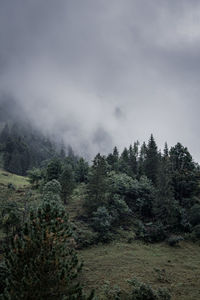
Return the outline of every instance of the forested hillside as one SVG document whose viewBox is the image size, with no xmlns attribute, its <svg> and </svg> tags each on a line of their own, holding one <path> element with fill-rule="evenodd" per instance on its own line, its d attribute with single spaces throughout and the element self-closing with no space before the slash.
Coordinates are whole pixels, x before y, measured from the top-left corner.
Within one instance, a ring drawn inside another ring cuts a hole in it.
<svg viewBox="0 0 200 300">
<path fill-rule="evenodd" d="M 31 160 L 34 167 L 30 170 L 31 162 L 23 172 L 27 172 L 30 185 L 22 188 L 23 200 L 16 200 L 14 194 L 18 193 L 18 189 L 12 182 L 2 186 L 1 225 L 5 247 L 8 247 L 10 237 L 18 240 L 11 246 L 12 256 L 5 254 L 5 261 L 8 267 L 7 271 L 2 270 L 2 278 L 8 277 L 8 281 L 3 284 L 4 295 L 13 293 L 13 281 L 15 287 L 24 298 L 18 299 L 32 299 L 50 297 L 55 292 L 57 299 L 62 299 L 63 295 L 76 295 L 77 299 L 86 299 L 81 285 L 75 286 L 73 280 L 69 283 L 72 289 L 66 289 L 67 283 L 64 279 L 68 276 L 77 277 L 81 267 L 78 263 L 76 253 L 69 250 L 74 248 L 79 251 L 86 248 L 109 243 L 122 243 L 125 248 L 129 247 L 128 254 L 132 247 L 141 247 L 141 254 L 144 250 L 142 244 L 138 244 L 138 240 L 149 244 L 165 242 L 166 247 L 192 247 L 198 245 L 200 236 L 200 169 L 198 164 L 194 162 L 192 157 L 187 148 L 179 143 L 169 149 L 166 143 L 163 152 L 159 150 L 152 134 L 148 141 L 140 145 L 138 141 L 126 148 L 120 154 L 116 146 L 107 156 L 98 153 L 90 165 L 85 159 L 74 155 L 72 151 L 66 156 L 62 153 L 56 156 L 52 149 L 51 156 L 38 160 Z M 125 287 L 120 280 L 121 289 L 116 290 L 108 285 L 106 290 L 97 290 L 98 299 L 148 299 L 157 300 L 171 299 L 169 291 L 161 289 L 155 289 L 137 279 L 130 279 L 130 287 Z M 36 149 L 32 148 L 33 136 L 25 135 L 24 131 L 17 126 L 10 128 L 7 124 L 1 132 L 1 144 L 3 148 L 3 156 L 4 166 L 7 170 L 6 158 L 9 153 L 13 159 L 16 152 L 22 158 L 21 167 L 30 148 L 36 156 Z M 63 280 L 58 280 L 51 276 L 50 268 L 55 268 L 56 258 L 62 257 L 56 270 L 55 276 L 61 276 Z M 164 284 L 168 282 L 166 271 L 162 271 L 158 268 L 157 275 Z M 39 266 L 38 262 L 49 270 L 48 284 Z M 170 251 L 166 249 L 164 258 L 170 262 L 175 259 Z M 170 293 L 177 296 L 178 290 L 177 282 L 173 288 L 170 284 Z M 152 269 L 159 267 L 150 255 L 147 259 L 148 264 L 152 262 Z M 43 288 L 43 294 L 39 287 L 39 281 L 34 284 L 33 277 L 39 278 Z M 89 256 L 93 250 L 83 253 L 89 266 Z M 23 288 L 20 282 L 16 280 L 16 276 L 25 280 L 26 284 Z M 115 252 L 111 255 L 118 255 L 115 246 L 111 244 L 108 248 Z M 16 128 L 25 139 L 14 136 Z M 20 253 L 23 248 L 24 258 L 20 258 L 14 253 Z M 33 252 L 39 240 L 40 245 L 39 252 Z M 40 142 L 43 148 L 45 144 L 44 140 L 37 138 L 36 143 Z M 28 276 L 26 269 L 26 263 L 32 271 Z M 84 287 L 84 274 L 79 277 Z M 56 280 L 55 291 L 50 285 Z M 160 246 L 154 246 L 155 251 L 160 251 Z M 67 243 L 63 245 L 58 236 L 63 236 L 62 241 Z M 29 260 L 29 256 L 34 257 L 35 262 Z M 124 260 L 119 259 L 122 269 Z M 89 284 L 92 288 L 96 288 L 97 282 L 93 285 Z M 46 163 L 40 164 L 44 159 L 48 159 Z M 17 156 L 13 161 L 19 163 Z M 145 277 L 145 282 L 149 283 L 149 279 Z M 190 295 L 196 295 L 196 289 Z M 93 293 L 87 297 L 93 299 Z M 50 247 L 46 248 L 47 239 Z M 104 266 L 104 261 L 97 261 Z M 11 171 L 18 174 L 13 167 Z M 69 212 L 69 219 L 65 213 Z M 85 275 L 88 281 L 92 280 Z M 38 228 L 35 232 L 34 225 Z M 47 149 L 51 149 L 48 143 Z M 56 248 L 51 250 L 54 244 Z M 137 277 L 140 269 L 137 269 Z M 47 235 L 41 232 L 48 232 Z M 157 288 L 162 286 L 152 286 Z"/>
</svg>

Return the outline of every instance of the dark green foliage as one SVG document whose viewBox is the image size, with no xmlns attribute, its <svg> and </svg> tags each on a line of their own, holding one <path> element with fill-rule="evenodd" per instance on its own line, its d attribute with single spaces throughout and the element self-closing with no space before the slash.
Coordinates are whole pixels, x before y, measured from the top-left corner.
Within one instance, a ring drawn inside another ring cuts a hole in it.
<svg viewBox="0 0 200 300">
<path fill-rule="evenodd" d="M 52 190 L 50 182 L 44 191 L 48 193 L 48 197 L 44 197 L 44 199 L 37 211 L 32 211 L 29 222 L 24 225 L 19 235 L 13 236 L 11 243 L 6 252 L 5 262 L 9 272 L 6 285 L 2 299 L 22 299 L 26 300 L 37 299 L 85 299 L 82 293 L 82 289 L 77 279 L 78 274 L 82 266 L 78 261 L 77 255 L 73 248 L 73 240 L 69 222 L 64 208 L 59 201 L 55 201 L 53 195 L 55 190 L 56 182 Z"/>
<path fill-rule="evenodd" d="M 139 178 L 144 175 L 145 175 L 145 164 L 147 153 L 147 147 L 145 142 L 141 145 L 140 152 L 138 162 L 138 176 Z"/>
<path fill-rule="evenodd" d="M 86 162 L 83 158 L 80 158 L 77 163 L 75 169 L 75 176 L 76 182 L 80 183 L 85 182 L 86 184 L 88 180 L 89 166 L 88 162 Z"/>
<path fill-rule="evenodd" d="M 190 223 L 194 226 L 200 224 L 200 204 L 195 204 L 190 210 Z"/>
<path fill-rule="evenodd" d="M 15 202 L 11 202 L 5 201 L 7 202 L 2 202 L 0 208 L 0 226 L 6 234 L 7 238 L 11 233 L 16 233 L 16 231 L 21 221 L 20 216 L 20 212 L 18 207 L 16 203 Z"/>
<path fill-rule="evenodd" d="M 119 171 L 119 153 L 117 147 L 114 147 L 113 152 L 114 153 L 111 153 L 108 155 L 106 161 L 107 159 L 107 162 L 109 165 L 111 171 L 117 171 L 115 172 Z"/>
<path fill-rule="evenodd" d="M 197 239 L 200 239 L 200 224 L 198 225 L 196 225 L 193 230 L 194 237 Z"/>
<path fill-rule="evenodd" d="M 52 180 L 54 179 L 58 180 L 60 176 L 61 172 L 61 167 L 62 169 L 61 161 L 57 158 L 55 158 L 51 160 L 48 165 L 46 171 L 46 180 L 47 182 Z"/>
<path fill-rule="evenodd" d="M 128 281 L 132 288 L 131 296 L 128 298 L 126 299 L 135 300 L 170 300 L 171 298 L 170 294 L 169 293 L 166 289 L 161 289 L 155 290 L 151 288 L 152 287 L 148 285 L 138 281 L 136 278 L 134 278 Z"/>
<path fill-rule="evenodd" d="M 183 240 L 183 237 L 182 236 L 178 236 L 175 235 L 171 236 L 168 238 L 167 243 L 171 246 L 176 246 L 180 243 L 179 242 Z"/>
<path fill-rule="evenodd" d="M 150 180 L 144 176 L 143 177 L 142 176 L 138 182 L 138 180 L 134 180 L 128 196 L 126 199 L 126 201 L 130 209 L 140 215 L 140 217 L 152 217 L 152 211 L 154 196 L 154 188 Z"/>
<path fill-rule="evenodd" d="M 13 123 L 13 121 L 9 121 L 9 126 L 6 122 L 4 128 L 0 134 L 0 150 L 3 154 L 3 160 L 4 168 L 8 171 L 15 173 L 19 175 L 26 175 L 27 170 L 35 167 L 39 167 L 43 161 L 48 160 L 55 156 L 57 151 L 54 146 L 47 137 L 45 137 L 28 123 L 21 121 L 22 122 Z"/>
<path fill-rule="evenodd" d="M 20 137 L 14 137 L 12 138 L 8 136 L 5 142 L 4 147 L 4 169 L 12 173 L 14 173 L 20 175 L 25 175 L 28 168 L 29 168 L 30 164 L 30 152 L 27 146 Z"/>
<path fill-rule="evenodd" d="M 125 201 L 124 197 L 117 194 L 113 194 L 111 197 L 109 202 L 108 207 L 109 212 L 112 217 L 112 221 L 113 225 L 120 225 L 124 223 L 128 224 L 128 219 L 131 215 L 131 211 Z"/>
<path fill-rule="evenodd" d="M 159 172 L 158 170 L 157 188 L 155 194 L 155 200 L 153 204 L 153 212 L 156 219 L 161 221 L 164 225 L 168 225 L 177 228 L 179 224 L 180 216 L 180 208 L 178 203 L 175 199 L 174 196 L 174 192 L 172 184 L 171 169 L 169 159 L 167 156 L 167 151 L 165 148 L 165 153 L 160 163 Z"/>
<path fill-rule="evenodd" d="M 86 248 L 89 246 L 96 244 L 98 240 L 98 233 L 93 231 L 91 228 L 85 227 L 82 223 L 79 227 L 79 224 L 73 224 L 73 237 L 75 241 L 76 245 L 76 249 L 81 249 Z"/>
<path fill-rule="evenodd" d="M 146 151 L 145 170 L 145 174 L 155 185 L 157 182 L 157 178 L 159 163 L 159 157 L 156 143 L 153 136 L 152 133 L 148 143 Z"/>
<path fill-rule="evenodd" d="M 132 176 L 135 177 L 138 175 L 138 167 L 139 151 L 139 143 L 138 141 L 134 143 L 133 148 L 131 145 L 129 148 L 129 157 L 131 173 Z"/>
<path fill-rule="evenodd" d="M 130 161 L 129 152 L 127 148 L 124 148 L 124 149 L 120 157 L 119 164 L 119 171 L 122 173 L 124 173 L 130 176 L 132 175 L 131 167 L 130 165 Z"/>
<path fill-rule="evenodd" d="M 61 186 L 59 182 L 55 179 L 52 180 L 46 183 L 44 187 L 43 188 L 43 196 L 48 196 L 50 193 L 50 196 L 57 196 L 59 199 L 61 191 Z"/>
<path fill-rule="evenodd" d="M 94 160 L 89 174 L 88 181 L 87 190 L 87 194 L 85 203 L 85 207 L 88 213 L 94 212 L 99 206 L 103 206 L 107 204 L 108 190 L 109 186 L 108 185 L 108 178 L 107 174 L 108 166 L 106 161 L 104 157 L 99 154 L 98 153 Z"/>
<path fill-rule="evenodd" d="M 0 261 L 0 298 L 1 296 L 1 295 L 3 292 L 6 286 L 6 279 L 9 275 L 8 270 L 6 266 L 4 261 Z"/>
<path fill-rule="evenodd" d="M 61 185 L 61 197 L 65 205 L 67 202 L 67 201 L 71 195 L 73 191 L 75 185 L 74 174 L 73 170 L 72 169 L 71 165 L 65 165 L 63 168 L 61 175 L 60 173 L 59 181 Z"/>
<path fill-rule="evenodd" d="M 96 212 L 93 212 L 92 223 L 93 224 L 91 224 L 95 231 L 99 233 L 99 240 L 104 241 L 106 241 L 110 239 L 110 233 L 111 227 L 112 217 L 109 213 L 107 209 L 103 206 L 101 207 L 99 207 Z"/>
<path fill-rule="evenodd" d="M 100 299 L 119 300 L 170 300 L 171 296 L 168 290 L 163 288 L 159 288 L 158 290 L 155 290 L 149 285 L 139 281 L 136 277 L 132 279 L 127 281 L 130 285 L 131 291 L 124 290 L 117 286 L 111 286 L 109 282 L 106 282 L 102 288 L 102 293 L 103 298 Z"/>
<path fill-rule="evenodd" d="M 189 209 L 193 204 L 193 197 L 199 194 L 199 172 L 194 163 L 190 154 L 187 149 L 188 148 L 183 147 L 179 142 L 175 146 L 170 149 L 170 159 L 172 170 L 172 182 L 174 189 L 175 195 L 175 199 L 179 201 L 180 204 Z"/>
<path fill-rule="evenodd" d="M 167 235 L 167 233 L 164 226 L 163 227 L 162 223 L 151 223 L 143 224 L 142 222 L 138 222 L 136 232 L 136 237 L 139 239 L 144 240 L 142 241 L 153 243 L 163 241 L 166 239 Z"/>
<path fill-rule="evenodd" d="M 30 183 L 36 188 L 38 188 L 39 184 L 39 182 L 42 178 L 42 173 L 41 169 L 37 168 L 33 168 L 33 169 L 28 171 L 27 173 L 29 178 Z"/>
</svg>

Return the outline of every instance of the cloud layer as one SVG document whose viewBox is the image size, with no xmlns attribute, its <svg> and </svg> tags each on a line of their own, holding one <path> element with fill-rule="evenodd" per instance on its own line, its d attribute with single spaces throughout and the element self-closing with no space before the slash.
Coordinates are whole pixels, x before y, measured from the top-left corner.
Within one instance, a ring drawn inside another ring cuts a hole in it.
<svg viewBox="0 0 200 300">
<path fill-rule="evenodd" d="M 66 144 L 70 143 L 80 154 L 89 152 L 92 156 L 99 151 L 104 152 L 110 151 L 115 144 L 122 148 L 138 139 L 142 142 L 153 133 L 161 149 L 166 140 L 172 145 L 179 141 L 188 147 L 196 160 L 200 161 L 199 120 L 200 37 L 200 2 L 193 0 L 174 1 L 116 0 L 64 0 L 32 0 L 6 1 L 0 0 L 0 91 L 12 96 L 24 107 L 26 114 L 38 127 L 62 137 Z"/>
</svg>

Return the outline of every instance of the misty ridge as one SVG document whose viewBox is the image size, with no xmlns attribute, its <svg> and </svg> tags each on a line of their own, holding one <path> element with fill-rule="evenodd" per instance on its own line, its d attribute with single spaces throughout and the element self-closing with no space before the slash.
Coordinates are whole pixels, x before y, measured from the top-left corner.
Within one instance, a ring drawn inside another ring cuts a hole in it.
<svg viewBox="0 0 200 300">
<path fill-rule="evenodd" d="M 0 79 L 1 103 L 11 98 L 17 105 L 13 104 L 13 113 L 22 119 L 26 118 L 39 130 L 60 140 L 66 145 L 71 145 L 75 152 L 91 159 L 97 152 L 108 153 L 116 144 L 122 152 L 124 145 L 131 145 L 136 140 L 142 142 L 148 139 L 152 132 L 155 136 L 161 150 L 167 140 L 171 147 L 178 141 L 189 148 L 195 159 L 199 162 L 198 130 L 199 126 L 198 117 L 199 104 L 198 93 L 199 88 L 197 80 L 199 69 L 198 48 L 199 50 L 198 12 L 199 4 L 193 0 L 189 2 L 185 0 L 171 6 L 169 1 L 158 4 L 156 0 L 147 4 L 146 1 L 110 1 L 67 1 L 48 1 L 48 7 L 43 1 L 37 0 L 24 3 L 20 0 L 19 3 L 1 2 L 0 21 L 1 30 L 0 39 L 1 46 L 0 53 Z"/>
</svg>

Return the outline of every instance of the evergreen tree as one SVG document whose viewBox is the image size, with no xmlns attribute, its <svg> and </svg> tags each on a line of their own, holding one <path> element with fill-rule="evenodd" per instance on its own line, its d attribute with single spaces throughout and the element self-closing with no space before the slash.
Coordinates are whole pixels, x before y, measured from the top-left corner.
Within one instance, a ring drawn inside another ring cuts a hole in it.
<svg viewBox="0 0 200 300">
<path fill-rule="evenodd" d="M 139 147 L 139 142 L 137 142 L 139 141 L 135 142 L 133 148 L 132 145 L 130 145 L 129 150 L 129 157 L 131 173 L 132 177 L 136 177 L 138 172 L 138 163 Z"/>
<path fill-rule="evenodd" d="M 159 160 L 158 152 L 156 143 L 155 142 L 153 135 L 151 134 L 147 147 L 146 154 L 145 169 L 145 173 L 148 178 L 152 181 L 154 185 L 156 184 L 158 172 Z"/>
<path fill-rule="evenodd" d="M 71 237 L 71 231 L 69 221 L 64 208 L 59 201 L 52 200 L 52 193 L 51 188 L 37 211 L 31 213 L 29 222 L 25 224 L 19 235 L 13 236 L 9 249 L 6 249 L 5 256 L 5 261 L 8 271 L 6 286 L 2 295 L 2 299 L 6 299 L 19 300 L 17 299 L 29 300 L 42 299 L 40 300 L 53 299 L 86 299 L 83 295 L 81 286 L 77 278 L 79 272 L 82 266 L 79 262 L 73 247 L 73 240 Z"/>
<path fill-rule="evenodd" d="M 175 146 L 170 149 L 170 158 L 172 169 L 172 178 L 175 194 L 175 199 L 178 200 L 181 205 L 187 208 L 191 207 L 194 203 L 193 201 L 193 197 L 198 195 L 199 191 L 199 173 L 198 169 L 194 163 L 191 155 L 186 147 L 184 147 L 178 142 Z"/>
<path fill-rule="evenodd" d="M 108 166 L 105 157 L 100 155 L 98 153 L 94 160 L 89 175 L 87 189 L 87 197 L 85 203 L 85 207 L 89 213 L 97 210 L 96 209 L 100 206 L 104 206 L 107 200 L 108 190 L 108 178 L 107 174 Z"/>
<path fill-rule="evenodd" d="M 145 142 L 144 142 L 141 147 L 140 150 L 139 158 L 138 163 L 138 176 L 139 178 L 145 174 L 145 165 L 147 153 L 147 147 Z"/>
<path fill-rule="evenodd" d="M 67 201 L 71 195 L 73 191 L 75 182 L 74 179 L 74 173 L 71 166 L 72 165 L 66 165 L 64 166 L 61 174 L 59 178 L 59 181 L 61 185 L 61 196 L 63 201 L 66 206 L 67 202 Z"/>
<path fill-rule="evenodd" d="M 131 169 L 130 165 L 129 152 L 127 148 L 126 149 L 126 146 L 121 154 L 119 161 L 119 171 L 123 173 L 125 173 L 130 176 L 131 176 Z"/>
<path fill-rule="evenodd" d="M 115 146 L 113 150 L 113 153 L 110 153 L 107 157 L 107 161 L 110 167 L 110 170 L 118 172 L 116 171 L 119 171 L 119 153 L 117 147 Z"/>
<path fill-rule="evenodd" d="M 158 172 L 157 189 L 155 194 L 155 198 L 153 207 L 153 211 L 157 221 L 159 221 L 163 223 L 163 225 L 169 225 L 175 228 L 176 226 L 177 228 L 179 220 L 180 214 L 180 210 L 178 206 L 178 204 L 174 197 L 174 190 L 172 185 L 171 166 L 169 159 L 166 155 L 165 151 Z"/>
<path fill-rule="evenodd" d="M 80 158 L 77 163 L 75 169 L 75 178 L 78 183 L 86 182 L 84 183 L 86 183 L 88 179 L 89 167 L 88 162 L 87 162 L 82 158 Z"/>
<path fill-rule="evenodd" d="M 58 158 L 54 158 L 54 159 L 50 161 L 47 167 L 46 172 L 46 180 L 47 182 L 52 180 L 54 179 L 58 180 L 59 176 L 60 178 L 61 173 L 61 169 L 62 167 L 61 162 Z"/>
</svg>

